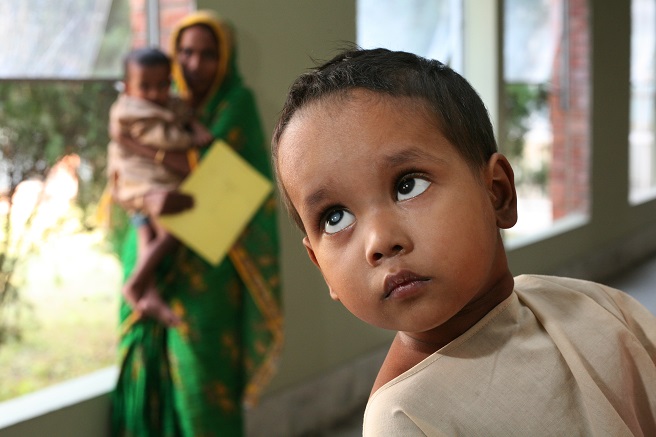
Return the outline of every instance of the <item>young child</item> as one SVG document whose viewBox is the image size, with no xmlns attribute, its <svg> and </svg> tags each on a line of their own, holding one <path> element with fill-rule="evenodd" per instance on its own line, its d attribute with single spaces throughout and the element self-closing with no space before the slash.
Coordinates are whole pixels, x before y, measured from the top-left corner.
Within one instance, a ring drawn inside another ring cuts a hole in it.
<svg viewBox="0 0 656 437">
<path fill-rule="evenodd" d="M 293 83 L 273 136 L 272 155 L 280 192 L 293 219 L 305 235 L 303 242 L 312 261 L 322 272 L 332 297 L 367 324 L 398 331 L 375 382 L 364 417 L 364 436 L 431 436 L 656 435 L 656 318 L 627 294 L 595 283 L 557 277 L 525 275 L 512 278 L 499 229 L 512 228 L 517 218 L 513 172 L 507 159 L 498 152 L 491 124 L 483 103 L 468 82 L 444 64 L 406 53 L 379 49 L 347 51 L 299 78 Z"/>
<path fill-rule="evenodd" d="M 110 132 L 119 132 L 124 136 L 143 144 L 157 148 L 155 161 L 133 154 L 114 139 L 108 146 L 108 179 L 113 185 L 113 197 L 132 214 L 132 221 L 138 228 L 138 260 L 134 271 L 124 285 L 123 292 L 126 299 L 142 314 L 153 317 L 168 325 L 175 325 L 179 319 L 163 301 L 154 284 L 154 270 L 165 255 L 176 247 L 178 241 L 157 223 L 157 219 L 143 209 L 143 195 L 152 190 L 169 190 L 177 188 L 182 180 L 181 176 L 169 170 L 161 164 L 166 151 L 181 151 L 208 144 L 212 139 L 211 135 L 199 122 L 192 118 L 192 112 L 184 102 L 169 93 L 171 66 L 170 60 L 162 51 L 152 48 L 132 50 L 125 58 L 124 91 L 110 109 Z"/>
</svg>

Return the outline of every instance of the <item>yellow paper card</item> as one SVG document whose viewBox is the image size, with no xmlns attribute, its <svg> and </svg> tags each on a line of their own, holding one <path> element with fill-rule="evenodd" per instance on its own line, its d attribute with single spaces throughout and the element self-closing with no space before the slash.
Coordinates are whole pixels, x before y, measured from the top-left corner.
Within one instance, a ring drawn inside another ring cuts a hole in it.
<svg viewBox="0 0 656 437">
<path fill-rule="evenodd" d="M 180 191 L 194 196 L 194 208 L 184 212 L 160 217 L 161 224 L 181 241 L 209 262 L 215 265 L 219 264 L 244 228 L 273 188 L 272 183 L 255 169 L 224 142 L 216 141 L 207 152 L 197 168 L 187 177 L 180 187 Z"/>
</svg>

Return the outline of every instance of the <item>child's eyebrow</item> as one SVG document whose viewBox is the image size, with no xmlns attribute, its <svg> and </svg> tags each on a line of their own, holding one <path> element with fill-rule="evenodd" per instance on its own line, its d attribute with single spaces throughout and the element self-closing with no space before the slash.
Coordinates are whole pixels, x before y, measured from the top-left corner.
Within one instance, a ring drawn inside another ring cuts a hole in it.
<svg viewBox="0 0 656 437">
<path fill-rule="evenodd" d="M 384 156 L 379 164 L 380 167 L 393 168 L 405 165 L 409 163 L 424 162 L 429 161 L 440 164 L 447 164 L 447 161 L 441 158 L 425 152 L 423 150 L 415 148 L 408 148 L 389 155 Z M 306 196 L 303 200 L 303 204 L 307 210 L 311 211 L 324 202 L 329 196 L 329 191 L 325 186 L 317 189 Z"/>
<path fill-rule="evenodd" d="M 382 161 L 382 165 L 392 168 L 405 165 L 412 162 L 421 161 L 431 161 L 437 163 L 446 164 L 445 160 L 416 148 L 408 148 L 410 149 L 405 149 L 390 155 L 385 156 Z"/>
<path fill-rule="evenodd" d="M 304 200 L 304 204 L 308 210 L 312 210 L 316 208 L 316 206 L 324 202 L 328 195 L 328 191 L 326 188 L 322 187 L 306 196 Z"/>
</svg>

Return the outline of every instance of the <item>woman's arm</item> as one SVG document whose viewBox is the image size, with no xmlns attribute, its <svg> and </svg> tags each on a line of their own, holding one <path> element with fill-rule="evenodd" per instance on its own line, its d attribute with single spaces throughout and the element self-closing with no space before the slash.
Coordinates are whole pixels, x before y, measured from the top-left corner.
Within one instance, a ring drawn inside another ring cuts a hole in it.
<svg viewBox="0 0 656 437">
<path fill-rule="evenodd" d="M 187 176 L 191 170 L 188 160 L 186 151 L 166 151 L 145 145 L 141 144 L 130 137 L 125 136 L 121 136 L 118 141 L 121 146 L 127 148 L 133 153 L 158 162 L 166 167 L 170 170 L 182 176 Z"/>
<path fill-rule="evenodd" d="M 165 152 L 157 148 L 142 144 L 130 137 L 121 133 L 119 124 L 110 123 L 110 137 L 120 145 L 135 154 L 162 164 L 170 170 L 182 176 L 187 176 L 191 170 L 188 160 L 186 151 L 171 151 Z"/>
</svg>

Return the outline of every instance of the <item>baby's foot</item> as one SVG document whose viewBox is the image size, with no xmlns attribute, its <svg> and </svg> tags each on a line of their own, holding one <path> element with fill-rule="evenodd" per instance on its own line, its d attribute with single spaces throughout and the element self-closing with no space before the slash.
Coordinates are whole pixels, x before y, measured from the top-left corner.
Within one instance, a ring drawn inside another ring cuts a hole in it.
<svg viewBox="0 0 656 437">
<path fill-rule="evenodd" d="M 144 316 L 151 317 L 167 326 L 175 326 L 180 323 L 180 319 L 164 301 L 155 287 L 151 285 L 137 302 L 136 309 Z"/>
</svg>

